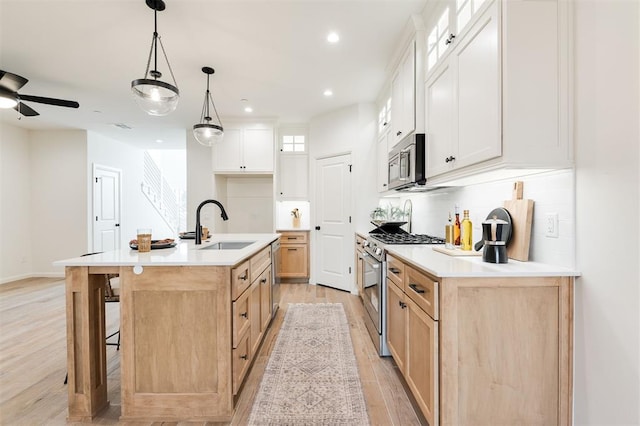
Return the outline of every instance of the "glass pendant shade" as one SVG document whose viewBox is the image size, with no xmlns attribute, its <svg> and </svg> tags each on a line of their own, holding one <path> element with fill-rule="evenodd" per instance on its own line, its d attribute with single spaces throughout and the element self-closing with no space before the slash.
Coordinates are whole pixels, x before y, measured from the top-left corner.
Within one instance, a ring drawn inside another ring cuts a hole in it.
<svg viewBox="0 0 640 426">
<path fill-rule="evenodd" d="M 223 128 L 220 126 L 206 123 L 208 124 L 197 124 L 193 126 L 193 133 L 196 140 L 201 144 L 205 146 L 211 147 L 216 143 L 222 141 L 224 135 Z"/>
<path fill-rule="evenodd" d="M 209 89 L 209 78 L 215 71 L 209 67 L 203 67 L 202 70 L 207 76 L 207 89 L 205 93 L 205 97 L 200 120 L 200 123 L 193 126 L 193 133 L 196 140 L 201 144 L 205 146 L 210 147 L 216 143 L 222 141 L 224 134 L 223 128 Z M 218 124 L 214 124 L 213 125 L 209 107 L 210 103 L 213 108 Z"/>
<path fill-rule="evenodd" d="M 150 115 L 159 116 L 165 116 L 172 112 L 176 109 L 179 99 L 179 90 L 174 86 L 159 80 L 149 79 L 139 79 L 133 81 L 131 87 L 134 98 L 139 107 Z"/>
<path fill-rule="evenodd" d="M 176 109 L 179 99 L 179 90 L 160 37 L 157 31 L 157 12 L 165 9 L 165 3 L 161 0 L 147 0 L 147 5 L 154 10 L 154 31 L 145 73 L 144 78 L 131 81 L 131 89 L 134 98 L 139 107 L 150 115 L 157 116 L 165 116 L 172 112 Z M 170 73 L 174 83 L 172 84 L 159 80 L 163 75 L 158 69 L 157 59 L 158 53 L 158 44 L 160 46 Z M 154 68 L 150 70 L 152 55 Z"/>
</svg>

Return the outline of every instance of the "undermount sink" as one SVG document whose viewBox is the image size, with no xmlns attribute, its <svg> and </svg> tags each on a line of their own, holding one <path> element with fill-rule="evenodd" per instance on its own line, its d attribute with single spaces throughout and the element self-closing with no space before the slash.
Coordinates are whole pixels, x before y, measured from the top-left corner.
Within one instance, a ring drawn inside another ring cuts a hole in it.
<svg viewBox="0 0 640 426">
<path fill-rule="evenodd" d="M 254 243 L 256 241 L 220 241 L 222 242 L 217 242 L 210 245 L 200 248 L 200 250 L 235 250 L 244 248 Z"/>
</svg>

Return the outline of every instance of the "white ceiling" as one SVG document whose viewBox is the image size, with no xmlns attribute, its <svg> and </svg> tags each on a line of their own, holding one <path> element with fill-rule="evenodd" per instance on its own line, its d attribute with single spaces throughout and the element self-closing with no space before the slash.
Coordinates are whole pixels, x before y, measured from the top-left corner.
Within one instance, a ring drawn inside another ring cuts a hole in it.
<svg viewBox="0 0 640 426">
<path fill-rule="evenodd" d="M 148 147 L 167 148 L 176 140 L 183 141 L 185 132 L 200 120 L 207 80 L 200 68 L 210 65 L 216 71 L 211 80 L 212 96 L 222 119 L 245 116 L 243 98 L 254 108 L 252 116 L 278 119 L 282 123 L 307 122 L 310 118 L 354 103 L 375 101 L 385 81 L 389 64 L 411 14 L 420 14 L 427 0 L 165 0 L 166 10 L 158 13 L 158 29 L 181 93 L 177 111 L 165 117 L 152 117 L 139 110 L 130 95 L 130 81 L 143 77 L 153 32 L 153 11 L 141 0 L 0 0 L 0 69 L 20 75 L 30 80 L 18 93 L 74 100 L 81 104 L 78 110 L 33 103 L 26 103 L 41 114 L 36 117 L 19 117 L 15 110 L 0 110 L 0 121 L 31 129 L 81 128 L 91 130 L 121 141 Z M 335 46 L 326 42 L 328 31 L 337 31 L 342 39 Z M 158 67 L 165 79 L 171 78 L 166 65 L 159 57 Z M 133 130 L 118 129 L 114 123 L 128 124 Z M 326 99 L 322 92 L 332 88 L 334 96 Z M 166 141 L 161 145 L 154 143 L 158 139 Z"/>
</svg>

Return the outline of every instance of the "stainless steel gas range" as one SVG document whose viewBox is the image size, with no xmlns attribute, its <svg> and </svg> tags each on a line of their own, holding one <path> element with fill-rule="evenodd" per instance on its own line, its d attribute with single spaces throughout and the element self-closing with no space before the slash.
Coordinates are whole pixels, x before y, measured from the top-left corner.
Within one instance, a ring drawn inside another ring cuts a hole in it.
<svg viewBox="0 0 640 426">
<path fill-rule="evenodd" d="M 444 244 L 444 239 L 422 234 L 411 234 L 404 231 L 397 223 L 393 225 L 388 224 L 380 226 L 370 232 L 368 238 L 362 242 L 363 252 L 359 255 L 363 262 L 363 291 L 361 295 L 367 314 L 365 318 L 365 325 L 380 355 L 385 357 L 390 355 L 387 345 L 386 314 L 387 289 L 386 274 L 386 257 L 385 246 L 397 244 Z"/>
</svg>

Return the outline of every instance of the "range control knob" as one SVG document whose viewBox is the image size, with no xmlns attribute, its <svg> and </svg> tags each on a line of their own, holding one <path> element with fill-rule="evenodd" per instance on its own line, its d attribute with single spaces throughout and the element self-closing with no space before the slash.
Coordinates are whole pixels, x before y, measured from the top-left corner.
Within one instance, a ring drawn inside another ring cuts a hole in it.
<svg viewBox="0 0 640 426">
<path fill-rule="evenodd" d="M 381 255 L 382 253 L 382 249 L 380 248 L 376 248 L 375 252 L 377 256 L 378 255 Z"/>
<path fill-rule="evenodd" d="M 371 244 L 368 242 L 370 241 L 364 240 L 362 244 L 364 248 L 365 247 L 367 247 Z"/>
</svg>

